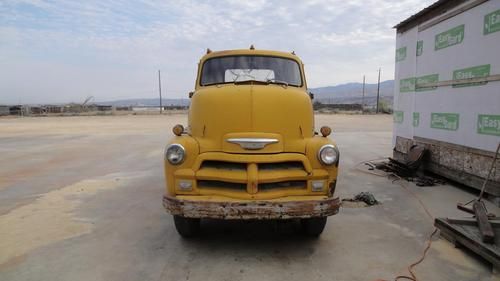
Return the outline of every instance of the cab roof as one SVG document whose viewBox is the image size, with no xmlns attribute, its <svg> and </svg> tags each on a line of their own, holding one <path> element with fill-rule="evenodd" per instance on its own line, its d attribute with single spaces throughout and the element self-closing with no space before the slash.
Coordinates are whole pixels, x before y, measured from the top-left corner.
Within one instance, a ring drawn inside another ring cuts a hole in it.
<svg viewBox="0 0 500 281">
<path fill-rule="evenodd" d="M 299 57 L 292 53 L 277 51 L 270 50 L 250 49 L 234 49 L 236 50 L 231 50 L 213 51 L 209 52 L 202 57 L 200 61 L 201 62 L 211 58 L 218 57 L 238 55 L 253 55 L 270 56 L 288 58 L 296 61 L 302 64 L 302 62 Z"/>
</svg>

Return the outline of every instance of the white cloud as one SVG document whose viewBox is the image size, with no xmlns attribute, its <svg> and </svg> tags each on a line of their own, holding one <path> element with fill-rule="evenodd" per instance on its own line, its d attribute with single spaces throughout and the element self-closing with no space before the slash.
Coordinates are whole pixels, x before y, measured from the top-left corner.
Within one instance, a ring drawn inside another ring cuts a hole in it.
<svg viewBox="0 0 500 281">
<path fill-rule="evenodd" d="M 0 103 L 33 102 L 57 102 L 78 101 L 91 94 L 99 101 L 114 98 L 154 97 L 156 93 L 156 71 L 161 68 L 169 97 L 184 97 L 193 87 L 197 62 L 208 46 L 213 50 L 241 48 L 254 44 L 259 48 L 295 51 L 306 64 L 309 87 L 315 87 L 360 80 L 365 73 L 369 82 L 375 82 L 378 66 L 383 67 L 383 79 L 393 79 L 394 35 L 393 25 L 430 4 L 433 0 L 381 0 L 349 1 L 345 0 L 285 1 L 239 1 L 235 0 L 215 1 L 165 1 L 145 0 L 141 2 L 115 1 L 47 1 L 26 0 L 22 1 L 6 1 L 0 4 L 0 63 Z"/>
</svg>

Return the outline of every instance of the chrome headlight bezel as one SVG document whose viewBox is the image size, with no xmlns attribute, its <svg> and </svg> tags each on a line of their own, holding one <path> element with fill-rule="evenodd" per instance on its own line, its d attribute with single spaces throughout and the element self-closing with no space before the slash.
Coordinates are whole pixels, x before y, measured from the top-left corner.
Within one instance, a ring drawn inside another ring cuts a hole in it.
<svg viewBox="0 0 500 281">
<path fill-rule="evenodd" d="M 332 144 L 326 144 L 321 147 L 318 152 L 318 159 L 321 164 L 329 166 L 333 165 L 338 163 L 339 157 L 339 152 L 336 146 Z M 327 159 L 328 155 L 325 154 L 330 152 L 333 152 L 335 157 L 330 160 Z"/>
<path fill-rule="evenodd" d="M 170 144 L 165 150 L 165 160 L 166 160 L 172 165 L 179 165 L 183 163 L 186 157 L 186 152 L 184 147 L 180 144 L 174 143 L 175 144 Z M 178 157 L 176 158 L 172 158 L 172 153 L 178 153 Z"/>
</svg>

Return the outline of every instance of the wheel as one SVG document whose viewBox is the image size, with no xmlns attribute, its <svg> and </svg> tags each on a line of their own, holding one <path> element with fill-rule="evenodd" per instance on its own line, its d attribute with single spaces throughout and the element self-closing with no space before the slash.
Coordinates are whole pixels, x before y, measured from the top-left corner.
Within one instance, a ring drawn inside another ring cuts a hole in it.
<svg viewBox="0 0 500 281">
<path fill-rule="evenodd" d="M 177 232 L 183 237 L 187 238 L 195 236 L 199 233 L 200 227 L 200 219 L 192 218 L 188 218 L 176 215 L 174 215 L 174 222 Z"/>
<path fill-rule="evenodd" d="M 327 217 L 319 217 L 315 218 L 301 219 L 301 224 L 303 232 L 308 236 L 314 237 L 318 237 L 323 231 L 325 227 L 327 221 Z"/>
</svg>

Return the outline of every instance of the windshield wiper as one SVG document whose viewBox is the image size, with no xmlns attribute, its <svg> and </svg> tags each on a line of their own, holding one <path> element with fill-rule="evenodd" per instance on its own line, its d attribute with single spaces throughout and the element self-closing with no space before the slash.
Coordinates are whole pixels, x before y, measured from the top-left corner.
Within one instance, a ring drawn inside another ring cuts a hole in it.
<svg viewBox="0 0 500 281">
<path fill-rule="evenodd" d="M 251 79 L 253 80 L 248 80 L 236 81 L 232 82 L 236 85 L 241 84 L 251 83 L 255 83 L 253 82 L 263 84 L 268 84 L 268 82 L 257 80 L 255 80 Z"/>
<path fill-rule="evenodd" d="M 287 82 L 279 80 L 273 79 L 267 79 L 267 84 L 276 84 L 284 86 L 284 88 L 288 87 L 290 85 Z"/>
<path fill-rule="evenodd" d="M 283 86 L 285 88 L 286 88 L 290 85 L 287 82 L 274 79 L 267 79 L 266 81 L 258 80 L 250 79 L 252 80 L 247 80 L 237 81 L 231 82 L 234 83 L 236 85 L 242 84 L 253 83 L 264 84 L 268 85 L 271 84 L 275 84 Z"/>
</svg>

